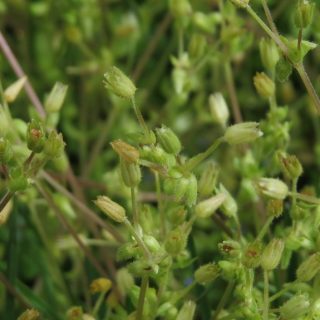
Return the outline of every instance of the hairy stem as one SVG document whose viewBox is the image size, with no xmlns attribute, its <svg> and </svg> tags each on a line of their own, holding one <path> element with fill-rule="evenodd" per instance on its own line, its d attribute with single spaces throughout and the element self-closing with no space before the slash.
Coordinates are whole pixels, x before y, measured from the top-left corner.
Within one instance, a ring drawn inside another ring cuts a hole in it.
<svg viewBox="0 0 320 320">
<path fill-rule="evenodd" d="M 148 276 L 143 276 L 142 278 L 142 282 L 141 284 L 139 297 L 137 310 L 136 315 L 136 320 L 140 320 L 143 318 L 143 314 L 144 304 L 146 293 L 148 288 L 149 280 Z"/>
</svg>

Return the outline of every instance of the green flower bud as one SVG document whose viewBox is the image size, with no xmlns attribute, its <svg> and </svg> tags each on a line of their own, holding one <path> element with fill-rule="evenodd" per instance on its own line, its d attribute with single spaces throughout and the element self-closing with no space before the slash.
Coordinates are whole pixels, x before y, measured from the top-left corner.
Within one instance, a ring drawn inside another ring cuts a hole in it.
<svg viewBox="0 0 320 320">
<path fill-rule="evenodd" d="M 193 13 L 192 20 L 193 24 L 200 30 L 204 32 L 211 33 L 212 33 L 215 31 L 217 22 L 216 21 L 215 17 L 211 14 L 209 13 L 198 12 L 200 11 Z"/>
<path fill-rule="evenodd" d="M 272 97 L 275 93 L 275 85 L 273 81 L 263 72 L 261 73 L 256 73 L 256 74 L 253 80 L 254 81 L 254 85 L 259 95 L 264 98 L 268 99 Z"/>
<path fill-rule="evenodd" d="M 149 276 L 154 275 L 158 272 L 158 268 L 159 269 L 157 265 L 152 265 L 151 266 L 150 261 L 141 260 L 141 259 L 133 262 L 128 265 L 128 269 L 133 276 L 141 277 L 144 276 L 148 275 Z"/>
<path fill-rule="evenodd" d="M 311 24 L 313 17 L 315 7 L 315 3 L 311 3 L 307 0 L 299 0 L 294 17 L 294 21 L 297 28 L 302 29 L 307 27 Z"/>
<path fill-rule="evenodd" d="M 293 320 L 300 319 L 300 317 L 304 316 L 310 309 L 310 302 L 307 296 L 303 294 L 298 294 L 300 295 L 296 295 L 289 300 L 285 303 L 279 308 L 281 319 L 286 320 Z"/>
<path fill-rule="evenodd" d="M 307 282 L 314 278 L 319 271 L 320 269 L 320 253 L 318 252 L 309 257 L 299 266 L 296 273 L 297 277 L 297 280 L 303 282 Z"/>
<path fill-rule="evenodd" d="M 226 127 L 226 125 L 229 119 L 230 115 L 228 107 L 226 102 L 222 94 L 218 92 L 219 93 L 211 94 L 209 97 L 209 105 L 212 118 L 215 123 L 219 124 L 223 127 Z"/>
<path fill-rule="evenodd" d="M 33 119 L 28 125 L 27 130 L 26 138 L 28 149 L 36 153 L 40 153 L 43 149 L 45 144 L 46 138 L 46 136 L 44 128 L 42 124 L 38 121 Z"/>
<path fill-rule="evenodd" d="M 121 140 L 116 140 L 110 143 L 113 149 L 119 156 L 122 159 L 128 163 L 137 163 L 139 159 L 139 150 L 134 147 L 128 144 Z"/>
<path fill-rule="evenodd" d="M 185 69 L 180 67 L 175 67 L 172 72 L 172 79 L 174 88 L 177 95 L 181 95 L 184 91 L 184 89 L 186 85 L 186 80 L 188 76 L 188 75 Z"/>
<path fill-rule="evenodd" d="M 67 320 L 83 320 L 83 311 L 82 307 L 78 306 L 74 306 L 74 307 L 69 308 L 66 315 L 67 316 Z"/>
<path fill-rule="evenodd" d="M 177 320 L 193 320 L 194 318 L 196 308 L 196 304 L 192 301 L 189 301 L 185 302 L 180 310 L 176 319 Z"/>
<path fill-rule="evenodd" d="M 192 10 L 192 8 L 188 0 L 169 0 L 169 5 L 172 15 L 176 18 L 182 18 L 186 16 L 191 14 Z"/>
<path fill-rule="evenodd" d="M 18 318 L 17 320 L 35 320 L 40 319 L 40 314 L 37 310 L 33 309 L 28 309 L 22 313 Z"/>
<path fill-rule="evenodd" d="M 116 274 L 116 280 L 117 286 L 119 290 L 122 297 L 125 297 L 134 285 L 134 279 L 127 269 L 126 268 L 122 268 L 118 270 Z"/>
<path fill-rule="evenodd" d="M 18 95 L 24 86 L 27 80 L 27 78 L 28 77 L 24 76 L 23 77 L 19 79 L 12 84 L 7 88 L 5 89 L 4 94 L 4 98 L 6 101 L 6 102 L 10 103 L 15 101 Z"/>
<path fill-rule="evenodd" d="M 64 150 L 65 144 L 63 140 L 63 137 L 61 133 L 59 134 L 55 131 L 51 131 L 44 146 L 44 154 L 50 158 L 57 158 L 61 156 Z"/>
<path fill-rule="evenodd" d="M 224 193 L 219 194 L 201 202 L 196 205 L 195 209 L 195 213 L 197 217 L 201 218 L 205 218 L 209 217 L 214 214 L 216 210 L 220 207 L 227 197 Z"/>
<path fill-rule="evenodd" d="M 214 263 L 209 263 L 207 264 L 202 266 L 198 268 L 195 272 L 194 277 L 196 282 L 202 285 L 205 285 L 213 281 L 219 276 L 219 271 L 220 273 L 219 267 Z"/>
<path fill-rule="evenodd" d="M 168 153 L 163 150 L 162 147 L 158 146 L 144 146 L 141 150 L 141 156 L 142 158 L 151 162 L 165 166 L 170 167 L 174 165 L 176 161 L 174 155 Z"/>
<path fill-rule="evenodd" d="M 288 188 L 286 184 L 282 181 L 278 179 L 270 178 L 260 178 L 258 181 L 258 186 L 262 194 L 268 197 L 274 198 L 277 199 L 282 200 L 286 198 L 288 194 Z"/>
<path fill-rule="evenodd" d="M 200 196 L 205 197 L 211 195 L 216 185 L 216 183 L 219 172 L 218 166 L 213 162 L 209 162 L 206 166 L 204 170 L 202 172 L 198 185 L 198 191 Z"/>
<path fill-rule="evenodd" d="M 64 85 L 63 83 L 57 82 L 46 99 L 45 104 L 45 108 L 48 113 L 52 113 L 59 112 L 65 99 L 66 94 L 67 92 L 68 86 Z"/>
<path fill-rule="evenodd" d="M 269 243 L 265 248 L 263 251 L 261 258 L 261 264 L 262 268 L 269 271 L 275 269 L 278 265 L 280 261 L 284 248 L 284 241 L 281 239 L 274 239 L 269 242 Z"/>
<path fill-rule="evenodd" d="M 276 79 L 281 83 L 283 83 L 287 81 L 292 72 L 293 68 L 291 64 L 286 58 L 283 57 L 282 56 L 276 65 Z"/>
<path fill-rule="evenodd" d="M 159 253 L 163 250 L 162 249 L 157 239 L 152 236 L 146 235 L 144 235 L 143 238 L 144 242 L 150 251 L 150 252 L 155 253 Z"/>
<path fill-rule="evenodd" d="M 271 71 L 274 70 L 275 67 L 280 58 L 277 46 L 273 40 L 271 39 L 267 39 L 263 38 L 260 42 L 259 46 L 261 59 L 263 64 L 265 68 Z"/>
<path fill-rule="evenodd" d="M 255 122 L 245 122 L 237 124 L 231 126 L 227 128 L 224 136 L 224 140 L 231 145 L 235 145 L 240 144 L 252 142 L 263 135 L 262 131 L 260 131 L 259 127 L 259 123 Z"/>
<path fill-rule="evenodd" d="M 196 60 L 203 56 L 204 53 L 207 46 L 207 41 L 205 36 L 199 33 L 193 33 L 191 36 L 191 37 L 188 48 L 188 52 L 191 58 Z"/>
<path fill-rule="evenodd" d="M 167 211 L 167 215 L 169 222 L 176 226 L 177 225 L 181 224 L 185 219 L 187 212 L 187 211 L 183 205 L 179 205 L 168 209 Z"/>
<path fill-rule="evenodd" d="M 188 235 L 184 229 L 183 225 L 182 225 L 171 231 L 168 234 L 165 241 L 165 248 L 169 255 L 175 256 L 181 253 L 185 248 L 187 243 L 187 239 Z"/>
<path fill-rule="evenodd" d="M 120 170 L 123 181 L 126 186 L 131 188 L 136 186 L 140 184 L 141 178 L 141 172 L 140 167 L 138 164 L 134 163 L 129 163 L 121 159 L 120 160 Z"/>
<path fill-rule="evenodd" d="M 25 174 L 21 168 L 17 167 L 13 168 L 12 168 L 9 173 L 9 178 L 8 187 L 11 192 L 16 192 L 24 190 L 28 187 L 28 180 Z"/>
<path fill-rule="evenodd" d="M 10 143 L 9 140 L 6 139 L 1 137 L 0 140 L 0 163 L 6 164 L 12 159 L 13 155 L 13 151 Z"/>
<path fill-rule="evenodd" d="M 224 260 L 220 260 L 218 263 L 219 269 L 220 267 L 222 277 L 227 280 L 233 280 L 237 277 L 239 269 L 239 267 L 237 263 L 229 261 Z"/>
<path fill-rule="evenodd" d="M 177 308 L 171 303 L 170 302 L 166 302 L 159 306 L 157 313 L 157 317 L 158 316 L 164 319 L 172 320 L 176 320 L 176 319 L 178 312 Z"/>
<path fill-rule="evenodd" d="M 246 247 L 244 251 L 242 259 L 242 263 L 248 268 L 256 268 L 260 265 L 262 250 L 262 246 L 261 242 L 252 242 L 254 243 L 249 243 Z"/>
<path fill-rule="evenodd" d="M 285 174 L 287 178 L 294 180 L 301 176 L 302 172 L 303 174 L 303 169 L 301 164 L 297 157 L 294 155 L 290 155 L 284 152 L 278 152 L 277 154 L 277 158 L 280 165 L 283 173 Z"/>
<path fill-rule="evenodd" d="M 106 214 L 113 220 L 117 222 L 122 223 L 126 220 L 126 213 L 124 208 L 106 196 L 98 196 L 96 200 L 94 202 L 97 207 Z"/>
<path fill-rule="evenodd" d="M 118 96 L 126 99 L 130 99 L 134 97 L 136 89 L 135 85 L 133 83 L 121 70 L 114 66 L 113 65 L 104 75 L 105 80 L 104 83 L 105 87 L 112 92 Z"/>
<path fill-rule="evenodd" d="M 226 240 L 228 241 L 223 241 L 223 242 L 218 244 L 218 247 L 222 254 L 223 254 L 226 256 L 232 257 L 236 257 L 240 256 L 241 252 L 241 247 L 239 243 L 235 241 L 231 240 Z"/>
<path fill-rule="evenodd" d="M 228 217 L 237 219 L 237 214 L 238 208 L 237 203 L 235 200 L 226 188 L 221 184 L 220 184 L 218 189 L 217 191 L 222 193 L 226 195 L 226 198 L 224 202 L 222 203 L 221 208 L 222 212 Z"/>
<path fill-rule="evenodd" d="M 117 251 L 116 258 L 117 261 L 123 261 L 138 257 L 140 255 L 141 251 L 140 247 L 135 243 L 128 242 L 130 243 L 126 243 L 120 246 Z"/>
<path fill-rule="evenodd" d="M 270 199 L 272 200 L 269 200 L 267 206 L 267 210 L 268 216 L 277 218 L 282 215 L 283 209 L 283 200 L 274 199 Z"/>
<path fill-rule="evenodd" d="M 249 4 L 250 0 L 230 0 L 233 4 L 241 8 L 246 8 Z"/>
<path fill-rule="evenodd" d="M 190 174 L 187 178 L 188 179 L 188 183 L 184 198 L 186 205 L 190 207 L 196 204 L 197 198 L 197 180 L 194 174 Z"/>
<path fill-rule="evenodd" d="M 112 283 L 110 279 L 106 278 L 99 278 L 94 280 L 93 280 L 90 285 L 90 293 L 92 294 L 104 292 L 106 293 L 107 292 L 111 289 L 112 285 Z"/>
<path fill-rule="evenodd" d="M 181 143 L 179 139 L 171 129 L 163 125 L 160 129 L 156 129 L 156 133 L 158 141 L 163 149 L 168 153 L 171 154 L 177 155 L 181 150 Z"/>
</svg>

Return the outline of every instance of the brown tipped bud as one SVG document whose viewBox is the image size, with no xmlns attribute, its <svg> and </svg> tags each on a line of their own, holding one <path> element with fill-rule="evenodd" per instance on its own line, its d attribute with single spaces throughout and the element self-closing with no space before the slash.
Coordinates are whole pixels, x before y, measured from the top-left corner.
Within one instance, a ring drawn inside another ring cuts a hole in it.
<svg viewBox="0 0 320 320">
<path fill-rule="evenodd" d="M 94 202 L 97 207 L 106 214 L 113 220 L 117 222 L 122 223 L 126 220 L 126 213 L 124 208 L 106 196 L 98 196 L 98 197 Z"/>
<path fill-rule="evenodd" d="M 137 162 L 139 159 L 139 151 L 134 147 L 128 144 L 121 140 L 116 140 L 112 142 L 111 141 L 111 145 L 114 150 L 119 156 L 121 158 L 127 162 L 130 163 L 137 163 Z"/>
<path fill-rule="evenodd" d="M 302 172 L 303 174 L 303 169 L 301 164 L 297 157 L 294 155 L 290 155 L 284 152 L 278 152 L 277 154 L 277 158 L 283 172 L 289 179 L 296 179 L 301 176 Z"/>
<path fill-rule="evenodd" d="M 283 200 L 273 199 L 272 199 L 268 201 L 267 207 L 267 211 L 268 215 L 273 217 L 277 218 L 282 215 L 283 209 Z"/>
</svg>

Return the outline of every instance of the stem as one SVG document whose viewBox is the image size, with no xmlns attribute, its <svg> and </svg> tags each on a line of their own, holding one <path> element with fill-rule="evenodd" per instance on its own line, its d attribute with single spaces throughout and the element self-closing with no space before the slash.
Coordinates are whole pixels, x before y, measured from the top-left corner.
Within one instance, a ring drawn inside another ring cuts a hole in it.
<svg viewBox="0 0 320 320">
<path fill-rule="evenodd" d="M 183 35 L 183 28 L 180 26 L 179 25 L 178 32 L 178 57 L 180 57 L 181 58 L 183 54 L 184 50 Z"/>
<path fill-rule="evenodd" d="M 296 281 L 295 281 L 291 283 L 290 283 L 284 288 L 279 291 L 275 294 L 273 296 L 269 297 L 269 302 L 271 302 L 277 299 L 282 295 L 287 292 L 287 291 L 291 289 L 292 286 L 296 284 Z"/>
<path fill-rule="evenodd" d="M 266 270 L 264 270 L 264 301 L 263 316 L 263 320 L 268 320 L 269 300 L 269 284 L 268 271 Z"/>
<path fill-rule="evenodd" d="M 93 316 L 96 317 L 98 313 L 102 303 L 104 301 L 105 293 L 106 292 L 101 292 L 94 306 L 92 313 Z"/>
<path fill-rule="evenodd" d="M 230 281 L 227 286 L 220 301 L 216 310 L 213 316 L 212 320 L 217 320 L 220 313 L 223 309 L 227 302 L 229 298 L 231 293 L 232 293 L 234 285 L 234 281 Z"/>
<path fill-rule="evenodd" d="M 14 193 L 9 191 L 7 191 L 5 195 L 3 197 L 0 202 L 0 214 L 2 211 L 6 206 L 12 197 L 13 197 Z"/>
<path fill-rule="evenodd" d="M 268 230 L 268 229 L 270 226 L 272 222 L 274 217 L 268 217 L 268 218 L 261 230 L 256 239 L 256 241 L 261 241 Z"/>
<path fill-rule="evenodd" d="M 278 36 L 279 36 L 279 34 L 275 24 L 272 17 L 271 13 L 267 4 L 266 0 L 262 0 L 262 5 L 270 27 L 274 33 L 275 34 Z"/>
<path fill-rule="evenodd" d="M 172 305 L 174 305 L 181 299 L 185 296 L 195 287 L 197 283 L 195 282 L 194 282 L 189 285 L 189 286 L 182 290 L 182 292 L 175 297 L 175 298 L 170 301 Z"/>
<path fill-rule="evenodd" d="M 297 46 L 300 51 L 301 48 L 301 44 L 303 36 L 303 29 L 299 29 L 298 38 L 298 42 Z"/>
<path fill-rule="evenodd" d="M 141 320 L 143 317 L 144 299 L 145 300 L 146 293 L 148 286 L 149 280 L 148 276 L 144 276 L 143 275 L 142 280 L 140 291 L 138 304 L 136 316 L 136 320 Z"/>
<path fill-rule="evenodd" d="M 166 230 L 165 217 L 163 207 L 161 190 L 161 186 L 159 174 L 158 172 L 155 172 L 156 189 L 157 195 L 158 205 L 158 209 L 160 217 L 161 234 L 164 239 L 166 232 Z"/>
<path fill-rule="evenodd" d="M 320 199 L 316 198 L 312 196 L 307 195 L 299 193 L 289 192 L 289 195 L 293 197 L 297 197 L 296 198 L 301 200 L 307 202 L 318 205 L 320 205 Z"/>
<path fill-rule="evenodd" d="M 132 210 L 133 212 L 133 224 L 136 229 L 139 224 L 139 221 L 137 205 L 137 200 L 136 196 L 135 187 L 132 187 L 130 188 L 131 192 Z"/>
<path fill-rule="evenodd" d="M 184 165 L 184 169 L 187 171 L 191 171 L 207 158 L 217 149 L 224 140 L 224 139 L 225 138 L 221 137 L 217 139 L 216 139 L 214 143 L 205 151 L 204 152 L 199 154 L 192 158 Z"/>
<path fill-rule="evenodd" d="M 132 97 L 131 100 L 134 111 L 139 123 L 141 127 L 145 133 L 147 135 L 149 132 L 149 130 L 145 122 L 141 112 L 139 108 L 137 106 L 135 101 L 135 97 Z"/>
</svg>

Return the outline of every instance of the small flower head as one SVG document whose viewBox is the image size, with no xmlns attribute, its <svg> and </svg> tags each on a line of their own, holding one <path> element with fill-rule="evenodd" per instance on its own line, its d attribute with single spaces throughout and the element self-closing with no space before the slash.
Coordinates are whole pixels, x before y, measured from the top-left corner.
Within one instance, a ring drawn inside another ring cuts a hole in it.
<svg viewBox="0 0 320 320">
<path fill-rule="evenodd" d="M 9 103 L 14 102 L 20 92 L 25 84 L 27 80 L 27 77 L 25 76 L 16 81 L 7 88 L 5 89 L 4 94 L 5 101 Z"/>
<path fill-rule="evenodd" d="M 246 8 L 249 4 L 250 0 L 230 0 L 233 4 L 241 8 Z"/>
<path fill-rule="evenodd" d="M 254 78 L 253 81 L 254 81 L 254 85 L 259 95 L 264 98 L 268 99 L 272 97 L 274 95 L 275 91 L 275 84 L 272 79 L 271 79 L 263 72 L 261 73 L 257 73 Z"/>
<path fill-rule="evenodd" d="M 290 155 L 284 152 L 278 152 L 277 154 L 277 158 L 282 170 L 286 177 L 293 180 L 298 178 L 299 177 L 300 177 L 303 172 L 303 169 L 301 164 L 297 157 L 294 155 Z"/>
<path fill-rule="evenodd" d="M 231 257 L 236 257 L 240 256 L 241 252 L 241 247 L 239 243 L 233 240 L 226 240 L 228 241 L 224 241 L 218 244 L 218 247 L 221 253 L 226 256 Z"/>
<path fill-rule="evenodd" d="M 258 186 L 262 194 L 268 197 L 280 200 L 282 200 L 286 198 L 288 194 L 288 186 L 282 181 L 278 179 L 270 178 L 260 178 L 258 181 Z"/>
<path fill-rule="evenodd" d="M 47 98 L 45 102 L 45 108 L 48 113 L 52 113 L 59 112 L 65 99 L 68 87 L 69 86 L 64 85 L 63 83 L 57 82 L 54 86 Z"/>
<path fill-rule="evenodd" d="M 270 70 L 274 70 L 275 67 L 280 57 L 279 54 L 277 46 L 273 40 L 269 39 L 263 38 L 260 42 L 259 46 L 261 59 L 263 64 L 266 69 Z"/>
<path fill-rule="evenodd" d="M 67 318 L 67 320 L 83 320 L 83 311 L 82 307 L 78 306 L 74 306 L 70 308 L 69 308 L 66 314 Z"/>
<path fill-rule="evenodd" d="M 179 312 L 177 318 L 176 316 L 176 320 L 193 320 L 194 318 L 196 308 L 196 304 L 192 301 L 188 301 L 186 302 L 185 302 Z"/>
<path fill-rule="evenodd" d="M 224 193 L 220 193 L 220 194 L 214 196 L 197 204 L 195 208 L 195 214 L 200 218 L 206 218 L 210 216 L 215 213 L 215 212 L 222 204 L 226 199 L 227 197 Z"/>
<path fill-rule="evenodd" d="M 113 220 L 117 222 L 122 223 L 126 220 L 126 213 L 124 208 L 106 196 L 98 196 L 98 197 L 94 202 L 97 207 L 106 214 Z"/>
<path fill-rule="evenodd" d="M 112 281 L 107 278 L 99 278 L 94 280 L 93 280 L 90 285 L 90 290 L 91 294 L 99 293 L 104 292 L 106 293 L 107 292 L 111 289 L 112 285 Z"/>
<path fill-rule="evenodd" d="M 229 119 L 230 113 L 229 114 L 229 109 L 225 100 L 222 94 L 220 93 L 214 93 L 216 94 L 211 94 L 209 97 L 209 105 L 211 114 L 214 122 L 219 124 L 223 127 L 225 127 Z"/>
<path fill-rule="evenodd" d="M 64 150 L 65 144 L 63 140 L 63 137 L 61 133 L 58 134 L 55 130 L 51 131 L 45 143 L 43 152 L 50 158 L 57 158 L 61 156 Z"/>
<path fill-rule="evenodd" d="M 40 319 L 40 314 L 37 310 L 33 309 L 28 309 L 22 313 L 18 318 L 17 320 L 35 320 Z"/>
<path fill-rule="evenodd" d="M 233 125 L 227 128 L 224 136 L 224 140 L 231 145 L 235 145 L 240 144 L 252 142 L 263 135 L 262 131 L 259 128 L 259 123 L 255 122 L 243 122 L 245 123 L 241 123 Z"/>
<path fill-rule="evenodd" d="M 33 119 L 28 125 L 27 130 L 26 138 L 27 142 L 27 145 L 30 150 L 36 153 L 40 153 L 43 149 L 45 144 L 46 138 L 46 136 L 44 128 L 41 122 L 38 121 Z"/>
<path fill-rule="evenodd" d="M 299 266 L 296 273 L 298 281 L 305 282 L 309 281 L 314 278 L 316 274 L 320 271 L 320 253 L 318 252 L 309 257 Z"/>
<path fill-rule="evenodd" d="M 130 163 L 137 163 L 137 162 L 139 159 L 139 151 L 134 147 L 119 139 L 112 142 L 111 141 L 111 145 L 114 150 L 119 156 L 121 158 L 127 162 Z"/>
<path fill-rule="evenodd" d="M 181 143 L 179 139 L 173 131 L 169 128 L 165 126 L 160 127 L 162 128 L 156 129 L 156 131 L 157 139 L 161 146 L 167 153 L 177 155 L 181 150 Z"/>
<path fill-rule="evenodd" d="M 136 89 L 135 85 L 134 84 L 121 70 L 114 66 L 113 65 L 104 75 L 104 80 L 105 78 L 104 84 L 106 88 L 118 96 L 126 99 L 130 99 L 134 97 Z"/>
<path fill-rule="evenodd" d="M 213 263 L 209 263 L 200 267 L 196 270 L 194 275 L 195 279 L 196 282 L 200 284 L 205 285 L 213 281 L 218 277 L 220 270 L 217 264 Z"/>
<path fill-rule="evenodd" d="M 308 298 L 305 294 L 299 294 L 297 295 L 296 295 L 286 302 L 279 308 L 281 319 L 290 320 L 294 320 L 299 319 L 307 313 L 310 309 L 310 302 Z"/>
<path fill-rule="evenodd" d="M 296 25 L 296 27 L 302 29 L 308 27 L 311 23 L 313 18 L 315 6 L 315 3 L 311 3 L 310 1 L 306 0 L 299 0 L 296 10 L 294 18 L 294 21 Z"/>
<path fill-rule="evenodd" d="M 269 242 L 269 243 L 264 249 L 261 258 L 261 265 L 263 269 L 267 270 L 271 270 L 275 269 L 278 265 L 280 261 L 284 248 L 284 241 L 280 239 L 274 239 Z"/>
</svg>

